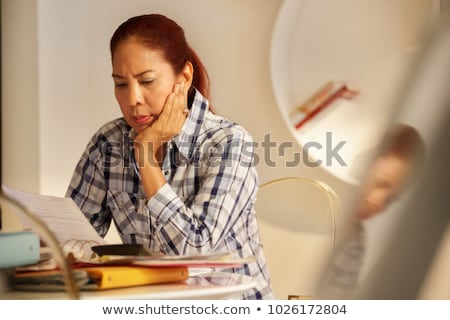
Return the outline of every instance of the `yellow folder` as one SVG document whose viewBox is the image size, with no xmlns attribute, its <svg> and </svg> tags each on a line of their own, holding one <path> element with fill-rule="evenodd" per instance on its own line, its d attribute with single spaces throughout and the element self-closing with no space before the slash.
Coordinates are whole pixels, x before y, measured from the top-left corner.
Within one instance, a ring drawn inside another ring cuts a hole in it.
<svg viewBox="0 0 450 320">
<path fill-rule="evenodd" d="M 91 267 L 73 268 L 72 273 L 80 290 L 97 290 L 117 288 L 182 281 L 187 279 L 189 275 L 188 266 L 160 267 L 119 266 L 95 266 Z M 63 290 L 65 285 L 61 272 L 58 270 L 43 270 L 45 271 L 16 272 L 14 279 L 14 285 L 19 289 L 28 290 L 51 291 Z"/>
<path fill-rule="evenodd" d="M 106 289 L 153 284 L 181 281 L 188 278 L 188 267 L 166 267 L 156 268 L 142 267 L 120 266 L 108 266 L 106 267 L 95 267 L 81 268 L 86 270 L 92 282 L 96 284 L 97 289 Z"/>
</svg>

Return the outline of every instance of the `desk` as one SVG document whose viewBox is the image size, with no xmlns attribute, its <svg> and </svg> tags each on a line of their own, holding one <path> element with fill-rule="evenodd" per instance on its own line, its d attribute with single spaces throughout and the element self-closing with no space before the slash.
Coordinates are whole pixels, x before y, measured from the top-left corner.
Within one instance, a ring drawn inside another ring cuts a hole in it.
<svg viewBox="0 0 450 320">
<path fill-rule="evenodd" d="M 216 299 L 239 298 L 239 294 L 256 286 L 256 282 L 252 277 L 230 273 L 225 273 L 215 272 L 190 276 L 186 281 L 175 283 L 160 284 L 117 289 L 102 290 L 96 291 L 80 291 L 81 299 L 89 299 L 106 300 L 110 299 L 119 300 L 136 300 L 140 299 L 155 300 L 207 299 Z M 37 299 L 50 300 L 56 300 L 67 299 L 67 295 L 63 292 L 21 291 L 8 291 L 10 292 L 0 293 L 0 299 L 5 300 L 33 300 Z"/>
</svg>

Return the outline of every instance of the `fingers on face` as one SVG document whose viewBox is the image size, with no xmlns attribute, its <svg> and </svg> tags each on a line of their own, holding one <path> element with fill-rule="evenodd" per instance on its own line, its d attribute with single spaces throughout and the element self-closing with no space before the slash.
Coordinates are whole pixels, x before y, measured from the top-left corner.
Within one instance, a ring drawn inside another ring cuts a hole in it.
<svg viewBox="0 0 450 320">
<path fill-rule="evenodd" d="M 184 81 L 179 83 L 175 84 L 173 91 L 169 95 L 166 102 L 163 111 L 160 116 L 160 119 L 164 121 L 175 121 L 179 120 L 184 119 L 186 114 L 188 113 L 187 103 L 187 99 L 188 87 L 187 89 Z"/>
<path fill-rule="evenodd" d="M 170 118 L 175 100 L 175 91 L 174 91 L 170 93 L 162 110 L 161 114 L 160 114 L 158 119 L 161 121 L 166 121 Z"/>
<path fill-rule="evenodd" d="M 187 114 L 186 110 L 188 110 L 187 105 L 187 90 L 185 82 L 180 82 L 182 83 L 178 83 L 175 85 L 175 89 L 174 91 L 175 95 L 173 103 L 172 110 L 173 115 L 180 119 L 185 117 L 184 116 Z"/>
</svg>

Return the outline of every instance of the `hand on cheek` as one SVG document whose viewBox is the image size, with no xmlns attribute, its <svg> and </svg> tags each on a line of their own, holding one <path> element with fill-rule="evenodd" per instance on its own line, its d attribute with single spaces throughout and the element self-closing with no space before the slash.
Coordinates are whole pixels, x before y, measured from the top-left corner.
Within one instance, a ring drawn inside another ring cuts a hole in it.
<svg viewBox="0 0 450 320">
<path fill-rule="evenodd" d="M 187 94 L 188 90 L 186 87 L 185 82 L 181 82 L 176 84 L 175 85 L 173 91 L 169 96 L 164 107 L 161 115 L 159 119 L 163 122 L 166 128 L 166 133 L 172 138 L 180 132 L 186 118 L 187 112 L 184 110 L 188 110 L 187 105 Z"/>
<path fill-rule="evenodd" d="M 186 118 L 187 102 L 187 96 L 188 88 L 186 88 L 185 83 L 183 82 L 175 84 L 172 92 L 168 96 L 159 116 L 149 127 L 144 130 L 136 137 L 135 142 L 140 142 L 141 145 L 147 145 L 150 141 L 155 153 L 165 143 L 166 143 L 180 132 Z"/>
</svg>

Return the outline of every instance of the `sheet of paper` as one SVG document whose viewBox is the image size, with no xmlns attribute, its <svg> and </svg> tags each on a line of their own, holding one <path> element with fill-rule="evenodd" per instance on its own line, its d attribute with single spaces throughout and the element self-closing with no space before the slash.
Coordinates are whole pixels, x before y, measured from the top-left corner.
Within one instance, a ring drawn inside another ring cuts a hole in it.
<svg viewBox="0 0 450 320">
<path fill-rule="evenodd" d="M 75 203 L 72 198 L 70 198 L 42 195 L 21 191 L 2 185 L 2 189 L 5 195 L 14 199 L 20 203 L 44 222 L 57 238 L 61 245 L 74 240 L 95 242 L 99 244 L 105 244 L 107 243 L 95 230 Z M 35 229 L 27 217 L 25 213 L 19 217 L 25 226 Z"/>
<path fill-rule="evenodd" d="M 252 256 L 239 258 L 233 258 L 227 255 L 222 255 L 210 254 L 212 255 L 172 256 L 104 256 L 98 259 L 92 259 L 88 261 L 79 261 L 79 264 L 73 266 L 76 267 L 84 267 L 94 265 L 101 265 L 105 266 L 112 265 L 130 265 L 152 267 L 171 267 L 184 266 L 192 268 L 227 268 L 236 267 L 253 262 L 255 261 L 256 257 Z"/>
</svg>

